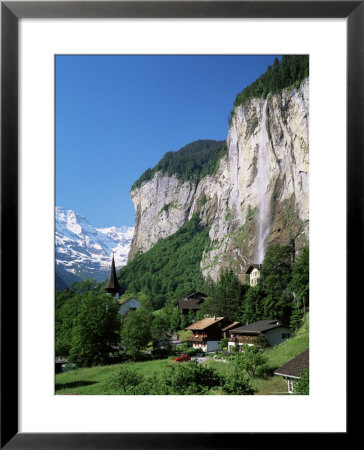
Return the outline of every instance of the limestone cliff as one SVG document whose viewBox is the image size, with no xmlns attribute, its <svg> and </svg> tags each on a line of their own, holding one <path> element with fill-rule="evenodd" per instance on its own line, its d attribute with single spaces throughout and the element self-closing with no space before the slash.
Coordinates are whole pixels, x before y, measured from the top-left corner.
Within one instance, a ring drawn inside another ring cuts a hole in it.
<svg viewBox="0 0 364 450">
<path fill-rule="evenodd" d="M 305 79 L 299 89 L 285 90 L 266 99 L 252 99 L 234 110 L 227 137 L 228 154 L 221 158 L 219 168 L 215 174 L 204 177 L 198 182 L 182 182 L 175 176 L 170 177 L 160 172 L 131 192 L 136 214 L 135 231 L 129 256 L 130 261 L 137 251 L 145 252 L 159 240 L 176 232 L 195 212 L 199 212 L 202 224 L 210 227 L 210 247 L 204 253 L 201 263 L 202 274 L 216 279 L 222 268 L 231 267 L 242 279 L 246 268 L 252 262 L 261 262 L 266 247 L 275 242 L 286 244 L 293 240 L 298 251 L 308 236 L 309 213 L 308 194 L 309 144 L 309 80 Z"/>
</svg>

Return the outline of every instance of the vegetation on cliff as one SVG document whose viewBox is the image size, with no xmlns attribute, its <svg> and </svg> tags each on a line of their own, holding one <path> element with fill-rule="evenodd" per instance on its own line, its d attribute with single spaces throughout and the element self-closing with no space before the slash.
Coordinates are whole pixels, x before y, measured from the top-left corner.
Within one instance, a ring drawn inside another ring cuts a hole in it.
<svg viewBox="0 0 364 450">
<path fill-rule="evenodd" d="M 272 66 L 268 66 L 267 71 L 241 92 L 237 96 L 234 103 L 234 107 L 242 105 L 252 98 L 265 98 L 269 93 L 274 94 L 284 89 L 294 87 L 298 87 L 303 80 L 309 76 L 309 55 L 285 55 L 280 62 L 276 57 Z"/>
<path fill-rule="evenodd" d="M 151 300 L 153 309 L 160 309 L 165 303 L 166 297 L 172 296 L 176 298 L 185 296 L 197 289 L 202 289 L 203 279 L 200 267 L 200 263 L 204 249 L 209 242 L 208 228 L 202 229 L 197 213 L 188 222 L 175 233 L 167 238 L 159 240 L 152 248 L 143 254 L 139 253 L 125 266 L 118 273 L 118 278 L 122 291 L 132 293 L 144 292 Z"/>
<path fill-rule="evenodd" d="M 183 182 L 190 180 L 196 182 L 208 175 L 214 174 L 218 170 L 220 157 L 227 152 L 226 141 L 204 140 L 198 140 L 187 145 L 177 151 L 168 151 L 153 169 L 148 168 L 132 186 L 131 190 L 140 187 L 142 183 L 153 178 L 154 174 L 159 171 L 169 176 L 175 175 Z"/>
<path fill-rule="evenodd" d="M 309 75 L 309 55 L 284 55 L 280 61 L 276 58 L 272 66 L 269 66 L 265 73 L 252 83 L 236 96 L 234 103 L 234 108 L 244 104 L 252 98 L 266 98 L 268 94 L 274 94 L 284 89 L 298 88 L 303 79 L 307 78 Z M 233 115 L 233 111 L 232 111 L 229 118 L 229 124 Z"/>
</svg>

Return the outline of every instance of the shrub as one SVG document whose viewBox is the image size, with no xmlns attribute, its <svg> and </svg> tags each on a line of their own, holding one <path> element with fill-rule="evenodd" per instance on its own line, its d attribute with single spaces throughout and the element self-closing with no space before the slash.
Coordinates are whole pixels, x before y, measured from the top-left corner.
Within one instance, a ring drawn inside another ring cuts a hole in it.
<svg viewBox="0 0 364 450">
<path fill-rule="evenodd" d="M 255 341 L 255 345 L 259 348 L 265 348 L 269 347 L 269 345 L 268 341 L 266 337 L 263 333 L 262 333 L 258 335 Z"/>
<path fill-rule="evenodd" d="M 116 372 L 106 381 L 104 386 L 106 393 L 110 394 L 114 391 L 116 391 L 120 394 L 127 395 L 125 394 L 130 394 L 133 392 L 133 388 L 139 385 L 143 380 L 143 376 L 125 367 L 122 367 Z"/>
<path fill-rule="evenodd" d="M 299 380 L 294 382 L 294 387 L 293 394 L 298 395 L 309 395 L 309 372 L 308 368 L 306 368 L 301 372 Z"/>
<path fill-rule="evenodd" d="M 197 361 L 191 361 L 191 362 L 176 366 L 169 373 L 165 378 L 171 394 L 182 395 L 202 395 L 207 393 L 211 388 L 219 386 L 221 382 L 220 378 L 216 371 L 211 368 L 207 368 L 202 365 L 197 363 Z"/>
<path fill-rule="evenodd" d="M 266 362 L 266 357 L 260 352 L 258 347 L 254 345 L 249 347 L 246 343 L 243 346 L 243 352 L 236 355 L 235 360 L 236 367 L 240 369 L 245 369 L 248 374 L 252 377 L 254 377 L 256 373 L 257 368 L 265 364 Z"/>
<path fill-rule="evenodd" d="M 248 379 L 242 372 L 238 370 L 234 370 L 233 375 L 228 377 L 226 377 L 225 381 L 222 386 L 222 391 L 224 395 L 251 395 L 255 393 L 256 389 L 252 387 Z"/>
</svg>

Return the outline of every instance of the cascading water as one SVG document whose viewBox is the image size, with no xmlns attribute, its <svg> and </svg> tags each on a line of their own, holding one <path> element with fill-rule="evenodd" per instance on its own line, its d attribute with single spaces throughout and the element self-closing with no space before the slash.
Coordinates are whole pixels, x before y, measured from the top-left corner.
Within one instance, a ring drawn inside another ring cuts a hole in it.
<svg viewBox="0 0 364 450">
<path fill-rule="evenodd" d="M 265 251 L 265 240 L 269 234 L 271 218 L 270 217 L 270 197 L 268 191 L 268 184 L 269 180 L 268 173 L 268 160 L 267 137 L 267 100 L 264 101 L 263 110 L 258 145 L 259 143 L 257 163 L 257 182 L 259 205 L 259 210 L 257 219 L 258 229 L 258 246 L 256 258 L 259 264 L 263 263 Z"/>
</svg>

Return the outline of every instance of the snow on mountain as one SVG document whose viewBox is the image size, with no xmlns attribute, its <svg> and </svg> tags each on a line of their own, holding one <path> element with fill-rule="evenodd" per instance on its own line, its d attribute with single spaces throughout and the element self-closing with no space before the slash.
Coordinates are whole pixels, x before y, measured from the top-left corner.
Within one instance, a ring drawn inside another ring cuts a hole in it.
<svg viewBox="0 0 364 450">
<path fill-rule="evenodd" d="M 134 227 L 129 227 L 125 226 L 118 228 L 114 226 L 107 228 L 96 228 L 91 225 L 84 216 L 78 214 L 74 211 L 65 209 L 57 205 L 55 209 L 56 229 L 56 264 L 62 266 L 65 270 L 83 278 L 91 277 L 100 281 L 106 279 L 110 267 L 112 252 L 114 252 L 115 264 L 117 270 L 126 264 L 132 238 L 134 231 Z"/>
</svg>

